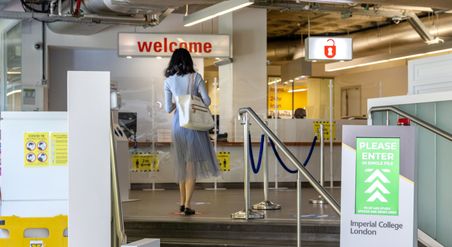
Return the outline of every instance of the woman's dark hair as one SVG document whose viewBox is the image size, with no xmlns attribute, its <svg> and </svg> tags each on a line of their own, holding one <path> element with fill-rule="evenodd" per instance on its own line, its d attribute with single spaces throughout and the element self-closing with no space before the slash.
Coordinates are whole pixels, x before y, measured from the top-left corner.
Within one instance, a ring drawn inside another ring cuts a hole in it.
<svg viewBox="0 0 452 247">
<path fill-rule="evenodd" d="M 172 55 L 168 66 L 166 70 L 165 71 L 165 77 L 169 77 L 175 74 L 179 75 L 183 75 L 191 73 L 194 73 L 195 71 L 193 67 L 193 61 L 190 54 L 186 49 L 182 48 L 179 48 L 174 51 Z"/>
</svg>

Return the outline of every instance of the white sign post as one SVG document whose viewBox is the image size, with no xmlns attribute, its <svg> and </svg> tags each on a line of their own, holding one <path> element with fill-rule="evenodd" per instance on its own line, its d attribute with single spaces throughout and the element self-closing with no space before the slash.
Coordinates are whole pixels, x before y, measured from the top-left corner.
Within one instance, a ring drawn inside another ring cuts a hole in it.
<svg viewBox="0 0 452 247">
<path fill-rule="evenodd" d="M 352 60 L 353 56 L 352 55 L 353 51 L 352 40 L 351 38 L 322 37 L 309 37 L 305 39 L 306 50 L 305 55 L 306 60 L 310 61 L 317 60 L 337 61 L 341 61 Z"/>
<path fill-rule="evenodd" d="M 179 34 L 164 34 L 142 33 L 118 33 L 118 55 L 124 57 L 128 56 L 151 57 L 170 57 L 176 48 L 184 48 L 188 50 L 193 57 L 204 57 L 227 58 L 231 57 L 230 35 L 203 35 L 187 34 L 183 35 Z"/>
<path fill-rule="evenodd" d="M 401 126 L 343 126 L 342 160 L 341 221 L 340 247 L 347 247 L 363 246 L 370 247 L 390 246 L 417 247 L 416 201 L 415 196 L 415 144 L 414 140 L 415 134 L 413 127 Z"/>
</svg>

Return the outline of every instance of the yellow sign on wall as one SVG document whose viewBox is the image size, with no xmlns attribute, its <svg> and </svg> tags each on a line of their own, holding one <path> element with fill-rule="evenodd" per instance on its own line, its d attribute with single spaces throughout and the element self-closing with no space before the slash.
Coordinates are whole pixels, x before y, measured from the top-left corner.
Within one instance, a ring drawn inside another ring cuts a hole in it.
<svg viewBox="0 0 452 247">
<path fill-rule="evenodd" d="M 146 152 L 141 152 L 139 153 L 133 153 L 132 156 L 132 171 L 139 172 L 158 172 L 159 170 L 159 158 L 158 154 L 154 154 Z"/>
<path fill-rule="evenodd" d="M 49 165 L 49 132 L 28 132 L 24 134 L 24 161 L 25 167 L 45 167 Z"/>
<path fill-rule="evenodd" d="M 314 121 L 313 123 L 314 133 L 318 135 L 319 139 L 320 137 L 320 133 L 319 131 L 321 123 L 323 126 L 323 136 L 325 140 L 328 140 L 330 137 L 330 132 L 331 134 L 330 127 L 330 122 L 328 121 Z M 336 123 L 337 122 L 333 121 L 333 129 L 332 133 L 333 135 L 333 139 L 336 139 Z"/>
<path fill-rule="evenodd" d="M 51 160 L 51 165 L 62 166 L 63 166 L 67 165 L 68 159 L 68 137 L 67 133 L 63 132 L 54 132 L 50 134 L 50 141 L 51 145 L 50 147 L 51 153 L 50 157 L 51 156 L 50 162 Z"/>
<path fill-rule="evenodd" d="M 230 152 L 218 152 L 217 154 L 217 158 L 219 165 L 221 171 L 230 171 Z"/>
</svg>

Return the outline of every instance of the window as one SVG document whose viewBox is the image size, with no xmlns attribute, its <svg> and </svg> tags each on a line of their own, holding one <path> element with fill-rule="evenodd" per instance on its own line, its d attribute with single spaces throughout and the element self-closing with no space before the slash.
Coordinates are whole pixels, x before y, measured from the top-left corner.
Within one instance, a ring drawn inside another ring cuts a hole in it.
<svg viewBox="0 0 452 247">
<path fill-rule="evenodd" d="M 6 72 L 2 78 L 3 84 L 3 92 L 6 92 L 5 96 L 5 104 L 4 109 L 10 111 L 20 111 L 22 107 L 22 46 L 22 26 L 20 22 L 19 22 L 3 34 L 4 58 L 4 65 L 3 67 Z"/>
<path fill-rule="evenodd" d="M 301 77 L 297 79 L 282 83 L 280 77 L 268 77 L 268 88 L 267 92 L 268 98 L 268 117 L 271 118 L 275 117 L 285 119 L 283 118 L 292 118 L 329 119 L 329 86 L 328 88 L 329 79 L 319 78 L 313 78 Z"/>
</svg>

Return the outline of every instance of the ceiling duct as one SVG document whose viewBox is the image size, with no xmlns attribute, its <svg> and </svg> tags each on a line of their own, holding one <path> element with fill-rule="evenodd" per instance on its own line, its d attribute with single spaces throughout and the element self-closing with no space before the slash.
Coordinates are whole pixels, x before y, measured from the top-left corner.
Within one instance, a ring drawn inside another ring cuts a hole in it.
<svg viewBox="0 0 452 247">
<path fill-rule="evenodd" d="M 398 1 L 390 0 L 296 0 L 299 2 L 323 3 L 331 3 L 335 4 L 339 3 L 353 5 L 365 4 L 384 5 L 398 5 L 403 6 L 424 7 L 440 9 L 452 9 L 452 1 L 446 0 L 427 0 L 429 1 L 423 0 L 396 0 Z"/>
<path fill-rule="evenodd" d="M 437 36 L 436 38 L 431 35 L 429 31 L 419 18 L 418 18 L 416 14 L 410 13 L 407 20 L 409 23 L 413 28 L 426 43 L 430 44 L 439 42 L 440 39 Z"/>
<path fill-rule="evenodd" d="M 311 62 L 305 61 L 305 59 L 303 58 L 300 58 L 293 60 L 286 64 L 281 67 L 281 81 L 283 82 L 287 82 L 300 79 L 312 75 L 312 66 Z"/>
<path fill-rule="evenodd" d="M 43 16 L 40 20 L 49 22 L 48 27 L 53 31 L 57 33 L 69 34 L 88 35 L 97 33 L 113 25 L 125 25 L 142 26 L 144 27 L 157 25 L 170 14 L 175 10 L 164 5 L 142 4 L 131 4 L 129 0 L 83 0 L 80 16 L 71 15 L 67 1 L 63 12 L 69 14 L 61 14 L 61 11 L 56 15 L 52 13 L 47 17 Z"/>
</svg>

